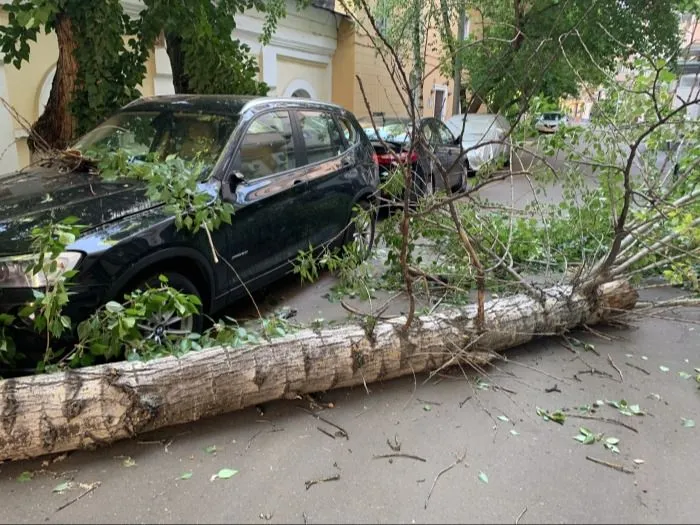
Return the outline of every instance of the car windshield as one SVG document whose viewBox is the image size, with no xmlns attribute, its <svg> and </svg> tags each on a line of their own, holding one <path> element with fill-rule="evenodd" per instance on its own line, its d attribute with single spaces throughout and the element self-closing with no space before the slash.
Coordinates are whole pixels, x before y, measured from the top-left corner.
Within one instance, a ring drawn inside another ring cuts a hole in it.
<svg viewBox="0 0 700 525">
<path fill-rule="evenodd" d="M 554 121 L 558 120 L 562 118 L 562 114 L 560 113 L 544 113 L 543 115 L 543 119 L 546 120 L 550 120 Z"/>
<path fill-rule="evenodd" d="M 472 142 L 487 138 L 497 134 L 500 130 L 499 123 L 496 115 L 488 115 L 468 114 L 465 121 L 464 115 L 457 115 L 450 118 L 446 123 L 455 136 L 462 136 L 463 141 Z"/>
<path fill-rule="evenodd" d="M 203 162 L 206 168 L 212 168 L 216 162 L 238 121 L 238 117 L 203 113 L 188 113 L 172 111 L 125 111 L 116 114 L 78 140 L 73 147 L 87 156 L 98 158 L 103 154 L 123 150 L 128 154 L 131 160 L 163 161 L 171 154 L 188 161 L 197 160 Z"/>
<path fill-rule="evenodd" d="M 406 141 L 411 132 L 412 127 L 409 120 L 398 119 L 392 120 L 383 120 L 380 118 L 375 119 L 375 123 L 378 129 L 376 133 L 370 118 L 362 118 L 360 122 L 367 136 L 371 140 L 378 140 L 380 139 L 388 141 Z"/>
</svg>

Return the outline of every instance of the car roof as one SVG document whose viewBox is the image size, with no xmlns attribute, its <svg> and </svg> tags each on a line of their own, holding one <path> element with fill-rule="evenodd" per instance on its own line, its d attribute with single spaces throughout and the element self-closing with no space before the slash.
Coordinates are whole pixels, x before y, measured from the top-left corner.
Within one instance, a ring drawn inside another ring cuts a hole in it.
<svg viewBox="0 0 700 525">
<path fill-rule="evenodd" d="M 343 111 L 341 107 L 337 105 L 309 99 L 234 95 L 201 95 L 182 94 L 178 95 L 162 95 L 140 98 L 124 106 L 121 110 L 156 111 L 172 110 L 174 106 L 183 111 L 210 113 L 228 115 L 238 115 L 250 109 L 265 109 L 275 107 L 289 107 Z"/>
</svg>

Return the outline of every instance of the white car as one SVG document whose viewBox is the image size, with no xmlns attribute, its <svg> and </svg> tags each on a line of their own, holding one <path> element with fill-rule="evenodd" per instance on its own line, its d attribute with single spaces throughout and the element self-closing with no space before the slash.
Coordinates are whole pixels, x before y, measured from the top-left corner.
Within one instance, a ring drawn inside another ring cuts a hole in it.
<svg viewBox="0 0 700 525">
<path fill-rule="evenodd" d="M 541 133 L 553 133 L 557 131 L 560 125 L 564 125 L 568 124 L 568 117 L 564 114 L 560 112 L 547 112 L 539 116 L 535 125 L 536 129 Z"/>
<path fill-rule="evenodd" d="M 444 122 L 456 137 L 461 137 L 462 147 L 467 151 L 466 155 L 469 163 L 469 170 L 478 171 L 482 166 L 500 158 L 504 158 L 507 164 L 510 154 L 510 124 L 505 117 L 495 114 L 456 114 Z"/>
</svg>

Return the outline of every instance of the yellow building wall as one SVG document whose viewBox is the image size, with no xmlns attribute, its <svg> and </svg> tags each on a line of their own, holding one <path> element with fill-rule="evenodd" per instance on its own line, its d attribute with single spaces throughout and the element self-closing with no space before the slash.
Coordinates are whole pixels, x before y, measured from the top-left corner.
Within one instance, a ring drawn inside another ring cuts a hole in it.
<svg viewBox="0 0 700 525">
<path fill-rule="evenodd" d="M 298 78 L 302 78 L 311 84 L 317 90 L 316 94 L 316 98 L 320 100 L 329 100 L 331 95 L 331 87 L 329 83 L 328 66 L 316 63 L 282 56 L 278 56 L 277 61 L 277 76 L 278 82 L 277 89 L 278 95 L 283 94 L 291 82 Z"/>
<path fill-rule="evenodd" d="M 341 19 L 337 32 L 337 45 L 335 53 L 332 60 L 332 91 L 331 102 L 352 110 L 355 105 L 355 87 L 356 82 L 355 75 L 356 68 L 355 63 L 356 58 L 355 33 L 353 26 L 347 19 Z"/>
</svg>

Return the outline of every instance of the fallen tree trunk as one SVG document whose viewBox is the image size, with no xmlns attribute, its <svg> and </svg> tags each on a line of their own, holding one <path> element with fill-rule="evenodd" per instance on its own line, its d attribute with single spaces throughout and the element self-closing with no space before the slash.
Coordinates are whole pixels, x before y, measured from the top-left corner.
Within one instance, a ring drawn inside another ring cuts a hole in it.
<svg viewBox="0 0 700 525">
<path fill-rule="evenodd" d="M 281 398 L 293 398 L 297 395 L 372 382 L 435 369 L 447 363 L 466 362 L 486 364 L 495 352 L 528 342 L 539 335 L 559 333 L 583 324 L 593 324 L 633 307 L 638 294 L 625 280 L 601 285 L 594 293 L 585 296 L 566 286 L 545 289 L 542 302 L 523 295 L 486 302 L 485 330 L 477 334 L 475 306 L 417 318 L 407 332 L 402 331 L 403 317 L 376 323 L 373 330 L 356 324 L 318 331 L 306 330 L 254 347 L 209 349 L 179 358 L 169 357 L 146 362 L 126 362 L 96 366 L 64 372 L 0 381 L 0 460 L 19 459 L 105 444 L 166 426 L 184 423 Z"/>
</svg>

